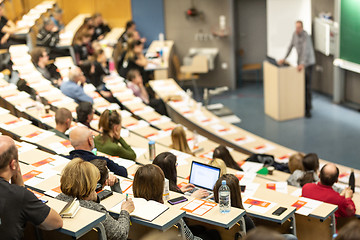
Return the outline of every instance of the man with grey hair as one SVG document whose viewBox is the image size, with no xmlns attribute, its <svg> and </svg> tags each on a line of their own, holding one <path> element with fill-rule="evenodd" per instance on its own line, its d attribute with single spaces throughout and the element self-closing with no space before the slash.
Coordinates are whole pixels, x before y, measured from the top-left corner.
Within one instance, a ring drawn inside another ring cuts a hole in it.
<svg viewBox="0 0 360 240">
<path fill-rule="evenodd" d="M 279 65 L 283 64 L 290 53 L 293 47 L 295 47 L 298 56 L 297 67 L 298 71 L 305 69 L 305 105 L 306 117 L 309 118 L 311 117 L 311 110 L 312 106 L 311 101 L 312 96 L 311 95 L 311 83 L 313 68 L 315 64 L 315 55 L 311 38 L 308 34 L 303 28 L 303 22 L 299 20 L 296 23 L 296 28 L 293 34 L 291 42 L 286 54 L 285 58 L 279 61 Z"/>
<path fill-rule="evenodd" d="M 93 104 L 93 99 L 84 92 L 83 85 L 85 83 L 86 79 L 83 73 L 79 67 L 72 67 L 69 73 L 69 81 L 64 81 L 61 86 L 60 88 L 63 94 L 75 100 L 76 103 L 85 102 L 89 102 Z"/>
<path fill-rule="evenodd" d="M 25 188 L 18 158 L 18 151 L 13 140 L 7 136 L 0 136 L 0 217 L 0 233 L 1 239 L 22 239 L 24 234 L 23 232 L 26 222 L 30 221 L 35 225 L 45 230 L 52 230 L 60 228 L 63 226 L 63 221 L 57 212 L 46 205 L 40 200 L 30 191 Z"/>
<path fill-rule="evenodd" d="M 92 151 L 95 146 L 92 133 L 87 127 L 83 126 L 79 126 L 74 129 L 70 132 L 70 141 L 75 150 L 71 151 L 69 156 L 65 156 L 66 158 L 71 159 L 78 157 L 86 161 L 91 161 L 97 159 L 101 159 L 106 160 L 108 169 L 116 174 L 120 176 L 127 177 L 127 171 L 125 167 L 119 165 L 113 161 L 105 157 L 95 155 Z"/>
</svg>

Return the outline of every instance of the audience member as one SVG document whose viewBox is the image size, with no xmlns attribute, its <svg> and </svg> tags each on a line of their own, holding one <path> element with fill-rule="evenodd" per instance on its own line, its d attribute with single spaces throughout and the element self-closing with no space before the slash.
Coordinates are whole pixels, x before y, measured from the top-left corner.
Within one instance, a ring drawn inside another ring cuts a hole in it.
<svg viewBox="0 0 360 240">
<path fill-rule="evenodd" d="M 90 124 L 93 119 L 94 113 L 93 107 L 91 103 L 89 102 L 80 102 L 76 108 L 77 118 L 77 122 L 78 122 L 86 126 L 90 129 L 94 131 L 98 131 L 94 129 L 93 129 Z"/>
<path fill-rule="evenodd" d="M 0 234 L 2 239 L 21 239 L 24 237 L 23 231 L 27 222 L 30 222 L 44 230 L 51 230 L 60 228 L 63 226 L 63 222 L 58 213 L 49 207 L 40 200 L 30 191 L 25 188 L 18 158 L 18 151 L 13 140 L 7 136 L 0 136 L 0 220 Z"/>
<path fill-rule="evenodd" d="M 153 164 L 150 164 L 139 167 L 135 174 L 133 184 L 133 193 L 135 198 L 143 198 L 147 200 L 152 200 L 160 203 L 164 203 L 163 198 L 163 194 L 165 178 L 164 174 L 160 167 Z M 182 219 L 182 224 L 178 223 L 176 225 L 179 229 L 185 233 L 186 240 L 200 240 L 201 238 L 195 237 Z M 183 230 L 181 225 L 185 228 Z"/>
<path fill-rule="evenodd" d="M 66 51 L 65 50 L 56 48 L 60 40 L 59 30 L 58 28 L 50 18 L 45 18 L 43 21 L 43 26 L 38 32 L 36 37 L 37 41 L 37 46 L 41 46 L 47 48 L 47 49 L 49 53 L 50 59 L 53 59 L 60 56 L 68 55 Z"/>
<path fill-rule="evenodd" d="M 15 24 L 10 20 L 7 19 L 4 15 L 4 2 L 3 0 L 0 4 L 0 49 L 6 49 L 10 47 L 12 45 L 19 44 L 23 44 L 27 43 L 23 40 L 21 40 L 14 38 L 10 36 L 15 33 L 20 28 L 17 28 Z"/>
<path fill-rule="evenodd" d="M 94 71 L 90 74 L 89 78 L 90 82 L 94 85 L 99 93 L 110 102 L 115 102 L 112 94 L 110 90 L 106 88 L 105 84 L 103 80 L 105 76 L 110 74 L 108 67 L 107 60 L 105 53 L 103 49 L 100 49 L 94 52 L 94 61 L 92 62 Z"/>
<path fill-rule="evenodd" d="M 126 78 L 129 71 L 133 69 L 137 69 L 141 74 L 144 82 L 147 83 L 149 79 L 148 76 L 145 71 L 145 66 L 146 66 L 148 62 L 143 53 L 143 42 L 139 41 L 130 40 L 128 43 L 127 50 L 123 54 L 119 63 L 120 66 L 118 67 L 119 71 L 119 75 L 125 78 Z"/>
<path fill-rule="evenodd" d="M 222 181 L 225 180 L 227 185 L 228 186 L 230 190 L 231 206 L 237 208 L 244 209 L 242 202 L 241 192 L 240 187 L 239 179 L 235 176 L 232 174 L 224 174 L 224 175 L 220 177 L 217 181 L 214 186 L 213 193 L 214 191 L 214 198 L 215 202 L 219 203 L 219 189 L 222 184 Z M 246 213 L 244 216 L 246 231 L 247 232 L 256 227 L 255 226 L 255 225 L 251 218 Z"/>
<path fill-rule="evenodd" d="M 291 173 L 292 173 L 296 170 L 300 170 L 302 171 L 304 170 L 302 162 L 305 155 L 303 153 L 299 153 L 299 152 L 294 154 L 289 157 L 288 165 L 290 172 Z"/>
<path fill-rule="evenodd" d="M 215 158 L 211 160 L 208 164 L 215 167 L 220 168 L 220 176 L 221 176 L 227 173 L 227 168 L 225 162 L 223 160 L 216 158 Z"/>
<path fill-rule="evenodd" d="M 97 167 L 100 173 L 100 178 L 98 182 L 98 184 L 99 186 L 100 184 L 102 190 L 105 186 L 110 186 L 112 191 L 119 192 L 117 193 L 122 193 L 119 180 L 115 175 L 111 174 L 109 174 L 109 170 L 107 167 L 107 163 L 105 160 L 101 159 L 96 159 L 91 161 L 89 161 Z M 97 187 L 97 189 L 100 188 L 100 187 Z"/>
<path fill-rule="evenodd" d="M 83 86 L 86 80 L 86 79 L 83 73 L 79 67 L 74 67 L 70 70 L 69 75 L 69 81 L 64 81 L 61 86 L 60 88 L 63 94 L 75 100 L 76 103 L 79 103 L 83 101 L 85 102 L 89 102 L 93 104 L 93 99 L 84 92 Z"/>
<path fill-rule="evenodd" d="M 165 178 L 169 180 L 169 187 L 170 191 L 178 192 L 183 194 L 192 190 L 195 186 L 192 184 L 186 184 L 183 186 L 179 187 L 177 184 L 177 157 L 173 154 L 169 152 L 163 152 L 156 156 L 154 160 L 153 159 L 153 163 L 161 168 L 165 176 Z M 191 196 L 197 198 L 203 198 L 208 196 L 209 195 L 207 191 L 203 189 L 199 189 L 192 193 Z"/>
<path fill-rule="evenodd" d="M 261 226 L 259 227 L 257 227 L 252 230 L 246 235 L 244 240 L 285 240 L 286 238 L 282 235 L 274 231 Z"/>
<path fill-rule="evenodd" d="M 79 158 L 75 158 L 67 164 L 62 173 L 60 181 L 60 186 L 62 193 L 57 196 L 56 198 L 63 201 L 69 202 L 76 198 L 80 200 L 80 206 L 86 208 L 104 213 L 106 217 L 102 222 L 106 233 L 107 239 L 112 240 L 118 239 L 127 240 L 130 226 L 130 214 L 134 209 L 134 204 L 130 198 L 122 203 L 118 219 L 113 218 L 107 211 L 107 210 L 104 206 L 97 202 L 97 198 L 96 189 L 97 183 L 100 178 L 100 173 L 96 166 Z"/>
<path fill-rule="evenodd" d="M 57 28 L 61 31 L 63 31 L 65 26 L 64 27 L 62 16 L 63 18 L 63 11 L 62 9 L 57 7 L 52 13 L 52 15 L 50 17 L 51 19 L 54 23 Z"/>
<path fill-rule="evenodd" d="M 102 40 L 104 37 L 106 33 L 110 32 L 111 29 L 110 28 L 104 21 L 102 16 L 100 13 L 96 13 L 93 15 L 93 19 L 95 30 L 95 31 L 92 37 L 92 40 Z"/>
<path fill-rule="evenodd" d="M 136 155 L 131 146 L 127 144 L 120 134 L 121 130 L 121 115 L 115 110 L 106 110 L 100 115 L 99 125 L 99 129 L 102 133 L 94 138 L 96 148 L 100 151 L 109 155 L 132 160 L 136 160 Z"/>
<path fill-rule="evenodd" d="M 356 240 L 360 239 L 360 223 L 358 219 L 354 220 L 352 220 L 352 221 L 348 223 L 340 229 L 335 240 Z"/>
<path fill-rule="evenodd" d="M 319 180 L 317 172 L 318 172 L 319 168 L 319 160 L 318 156 L 314 153 L 309 153 L 303 158 L 302 162 L 304 170 L 305 171 L 299 170 L 295 170 L 290 176 L 287 181 L 289 185 L 300 187 L 304 186 L 307 183 L 318 182 Z"/>
<path fill-rule="evenodd" d="M 214 149 L 213 156 L 214 160 L 216 158 L 223 160 L 227 167 L 242 171 L 242 170 L 238 164 L 234 160 L 229 151 L 225 146 L 221 145 Z"/>
<path fill-rule="evenodd" d="M 64 133 L 70 128 L 73 117 L 72 119 L 72 114 L 68 109 L 64 108 L 60 108 L 56 111 L 55 116 L 55 120 L 56 126 L 54 129 L 50 129 L 50 131 L 55 132 L 56 135 L 63 138 L 68 139 L 68 136 Z"/>
<path fill-rule="evenodd" d="M 91 44 L 91 36 L 88 32 L 84 31 L 80 33 L 79 33 L 76 39 L 74 39 L 73 49 L 74 49 L 75 56 L 75 60 L 77 65 L 80 66 L 85 64 L 85 62 L 89 60 L 89 56 L 93 53 L 93 50 Z"/>
<path fill-rule="evenodd" d="M 135 22 L 130 20 L 126 23 L 125 30 L 121 36 L 120 35 L 119 42 L 126 45 L 124 46 L 125 48 L 128 46 L 126 46 L 129 39 L 129 34 L 136 30 L 136 26 Z"/>
<path fill-rule="evenodd" d="M 187 153 L 193 155 L 193 154 L 188 145 L 186 134 L 184 129 L 182 126 L 178 126 L 173 129 L 171 134 L 172 144 L 170 147 L 176 150 Z"/>
<path fill-rule="evenodd" d="M 120 176 L 127 177 L 127 172 L 126 168 L 117 164 L 113 161 L 105 157 L 95 155 L 92 151 L 95 146 L 93 136 L 91 132 L 87 127 L 80 126 L 73 129 L 70 133 L 70 141 L 75 150 L 70 152 L 69 156 L 65 156 L 66 158 L 71 159 L 78 157 L 86 161 L 89 161 L 97 159 L 101 159 L 106 160 L 109 170 Z"/>
<path fill-rule="evenodd" d="M 56 87 L 60 86 L 62 82 L 62 79 L 58 69 L 57 68 L 54 64 L 49 64 L 49 57 L 47 52 L 45 48 L 43 47 L 35 47 L 30 53 L 32 61 L 36 68 L 42 75 L 45 79 L 50 80 L 52 84 Z"/>
<path fill-rule="evenodd" d="M 162 115 L 168 115 L 165 104 L 161 99 L 153 97 L 150 96 L 145 86 L 144 85 L 142 76 L 138 70 L 137 69 L 133 69 L 128 71 L 127 78 L 128 82 L 127 83 L 128 88 L 130 88 L 135 96 L 141 98 L 142 101 L 146 104 L 150 106 L 155 109 L 155 111 Z"/>
<path fill-rule="evenodd" d="M 317 183 L 309 183 L 304 185 L 302 189 L 302 196 L 305 197 L 317 200 L 336 205 L 338 206 L 338 210 L 334 213 L 336 217 L 349 217 L 354 215 L 356 210 L 354 202 L 352 200 L 353 192 L 349 187 L 343 190 L 343 192 L 339 194 L 339 193 L 332 189 L 332 187 L 338 180 L 339 174 L 339 170 L 334 163 L 328 163 L 321 169 L 319 177 L 320 177 L 320 182 L 316 184 Z"/>
</svg>

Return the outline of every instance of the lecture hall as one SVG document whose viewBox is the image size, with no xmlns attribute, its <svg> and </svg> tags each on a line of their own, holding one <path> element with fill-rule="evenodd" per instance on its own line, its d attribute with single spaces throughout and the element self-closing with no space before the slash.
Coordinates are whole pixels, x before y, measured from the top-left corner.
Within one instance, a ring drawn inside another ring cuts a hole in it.
<svg viewBox="0 0 360 240">
<path fill-rule="evenodd" d="M 0 0 L 0 240 L 50 240 L 54 239 L 111 240 L 360 240 L 360 152 L 360 46 L 360 2 L 355 0 L 57 0 Z"/>
</svg>

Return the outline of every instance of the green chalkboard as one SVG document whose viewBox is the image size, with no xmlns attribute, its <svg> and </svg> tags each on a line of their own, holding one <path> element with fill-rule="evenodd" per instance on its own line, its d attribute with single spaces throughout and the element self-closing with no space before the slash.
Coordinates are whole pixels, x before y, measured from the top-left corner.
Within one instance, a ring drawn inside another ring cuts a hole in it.
<svg viewBox="0 0 360 240">
<path fill-rule="evenodd" d="M 360 0 L 341 0 L 341 6 L 340 29 L 340 58 L 348 61 L 360 64 Z"/>
</svg>

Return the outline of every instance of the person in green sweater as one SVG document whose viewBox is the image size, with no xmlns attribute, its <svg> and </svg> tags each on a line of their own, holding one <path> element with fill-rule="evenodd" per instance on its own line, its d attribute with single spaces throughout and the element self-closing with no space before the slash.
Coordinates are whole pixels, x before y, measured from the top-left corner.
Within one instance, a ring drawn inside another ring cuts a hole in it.
<svg viewBox="0 0 360 240">
<path fill-rule="evenodd" d="M 121 128 L 121 115 L 115 110 L 106 110 L 100 115 L 99 125 L 99 129 L 102 133 L 94 138 L 95 146 L 97 149 L 99 151 L 112 156 L 117 156 L 121 158 L 132 160 L 136 160 L 136 154 L 131 147 L 131 146 L 126 143 L 124 139 L 120 136 Z"/>
</svg>

